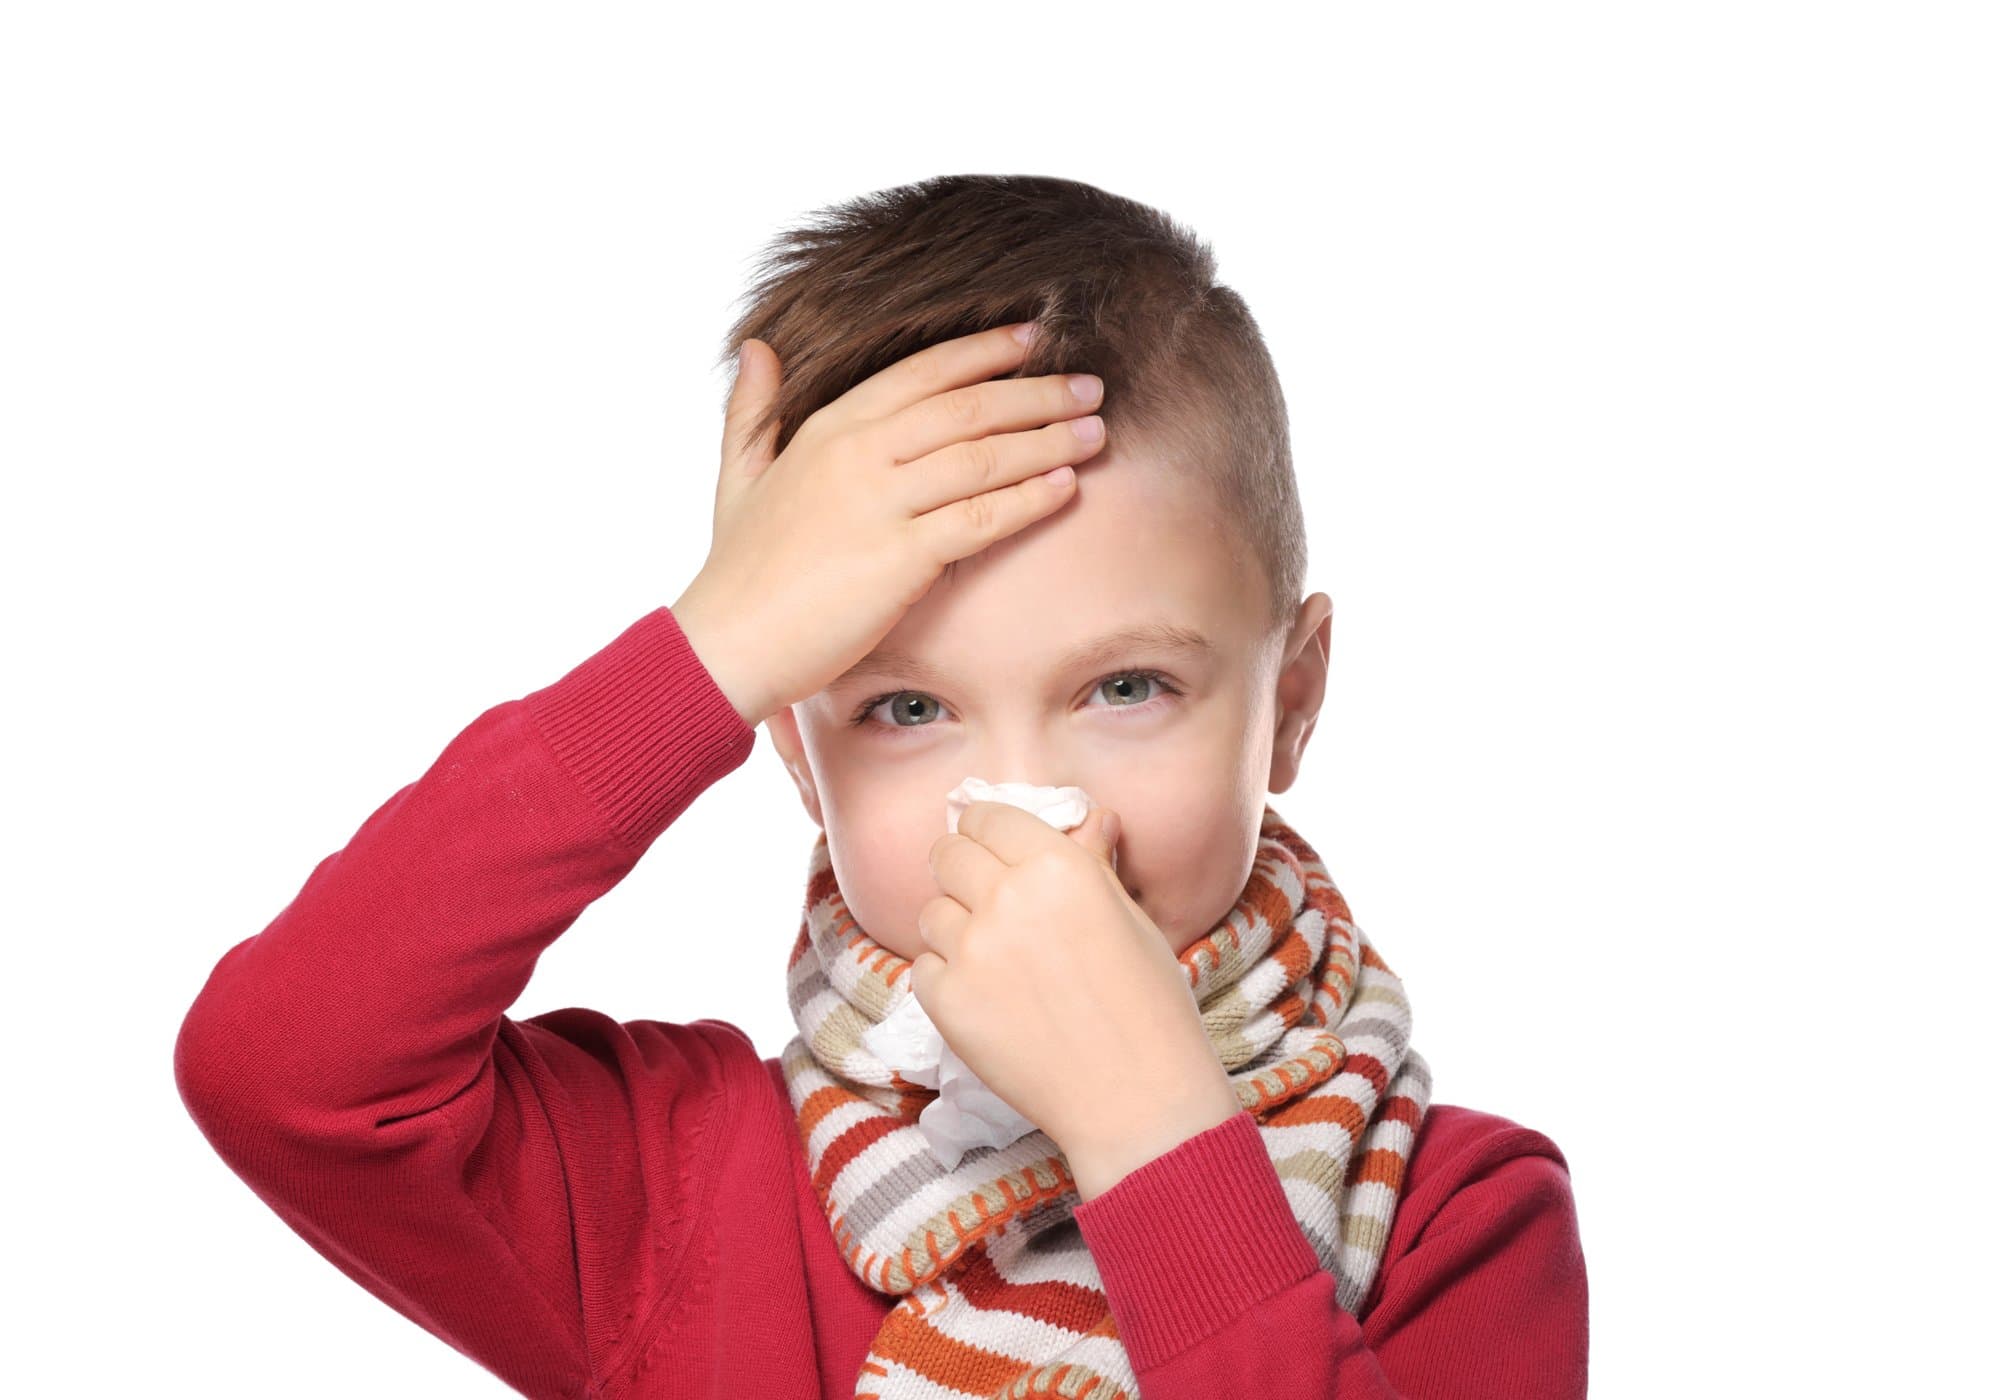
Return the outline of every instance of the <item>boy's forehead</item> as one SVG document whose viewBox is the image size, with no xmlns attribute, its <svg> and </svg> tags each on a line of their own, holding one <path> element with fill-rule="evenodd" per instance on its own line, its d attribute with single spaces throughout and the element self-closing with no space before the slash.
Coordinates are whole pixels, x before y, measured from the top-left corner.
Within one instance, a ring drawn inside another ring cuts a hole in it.
<svg viewBox="0 0 2000 1400">
<path fill-rule="evenodd" d="M 1088 661 L 1090 641 L 1129 632 L 1108 655 L 1143 652 L 1214 662 L 1232 657 L 1263 608 L 1260 577 L 1246 568 L 1201 484 L 1136 453 L 1117 457 L 1109 449 L 1079 466 L 1078 486 L 1068 504 L 964 560 L 941 576 L 870 654 L 957 671 L 996 655 L 1054 665 L 1059 658 Z"/>
<path fill-rule="evenodd" d="M 1071 499 L 1052 513 L 956 564 L 940 582 L 945 588 L 992 584 L 1026 591 L 1038 580 L 1096 585 L 1098 591 L 1178 585 L 1205 600 L 1225 604 L 1242 596 L 1245 582 L 1235 548 L 1208 484 L 1186 469 L 1141 450 L 1110 448 L 1081 464 Z"/>
</svg>

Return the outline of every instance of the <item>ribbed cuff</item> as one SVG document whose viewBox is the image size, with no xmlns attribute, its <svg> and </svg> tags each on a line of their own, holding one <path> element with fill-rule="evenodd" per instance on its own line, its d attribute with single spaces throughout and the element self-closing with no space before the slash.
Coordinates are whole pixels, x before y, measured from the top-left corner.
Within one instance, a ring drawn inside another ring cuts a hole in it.
<svg viewBox="0 0 2000 1400">
<path fill-rule="evenodd" d="M 742 764 L 754 747 L 756 730 L 747 724 L 694 651 L 669 608 L 661 606 L 632 623 L 617 638 L 551 685 L 524 696 L 524 704 L 559 759 L 601 810 L 616 837 L 643 850 L 710 784 Z"/>
<path fill-rule="evenodd" d="M 1133 1170 L 1099 1195 L 1080 1204 L 1073 1212 L 1097 1267 L 1123 1343 L 1136 1371 L 1143 1373 L 1223 1327 L 1256 1304 L 1321 1269 L 1318 1257 L 1295 1217 L 1253 1115 L 1246 1109 Z"/>
</svg>

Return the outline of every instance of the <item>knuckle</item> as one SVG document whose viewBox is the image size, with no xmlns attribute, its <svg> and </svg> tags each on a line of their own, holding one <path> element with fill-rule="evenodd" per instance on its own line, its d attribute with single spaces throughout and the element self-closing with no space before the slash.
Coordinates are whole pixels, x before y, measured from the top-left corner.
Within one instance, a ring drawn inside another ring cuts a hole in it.
<svg viewBox="0 0 2000 1400">
<path fill-rule="evenodd" d="M 1074 851 L 1063 850 L 1054 852 L 1039 853 L 1028 862 L 1029 866 L 1036 874 L 1037 878 L 1056 886 L 1067 884 L 1072 878 L 1077 868 Z"/>
<path fill-rule="evenodd" d="M 975 534 L 983 537 L 996 529 L 998 524 L 994 502 L 989 492 L 962 499 L 960 507 Z"/>
<path fill-rule="evenodd" d="M 938 397 L 941 410 L 950 422 L 962 428 L 969 428 L 980 423 L 984 407 L 984 397 L 980 385 L 960 386 Z"/>
<path fill-rule="evenodd" d="M 903 369 L 913 387 L 920 393 L 929 394 L 942 382 L 943 362 L 939 355 L 926 352 L 918 352 L 907 357 L 903 362 Z"/>
<path fill-rule="evenodd" d="M 800 420 L 796 429 L 792 431 L 790 441 L 795 442 L 817 443 L 842 440 L 851 431 L 852 419 L 837 401 L 822 405 Z"/>
<path fill-rule="evenodd" d="M 961 445 L 962 458 L 970 467 L 980 481 L 990 481 L 997 477 L 1000 463 L 998 448 L 991 437 L 971 440 Z"/>
</svg>

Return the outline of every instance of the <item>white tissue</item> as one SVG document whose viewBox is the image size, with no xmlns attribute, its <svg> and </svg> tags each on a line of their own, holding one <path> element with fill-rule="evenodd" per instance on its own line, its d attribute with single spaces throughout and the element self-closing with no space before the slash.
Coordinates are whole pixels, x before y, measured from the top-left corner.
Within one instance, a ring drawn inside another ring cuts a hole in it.
<svg viewBox="0 0 2000 1400">
<path fill-rule="evenodd" d="M 970 775 L 946 795 L 947 829 L 956 834 L 961 816 L 970 804 L 977 801 L 992 801 L 1014 806 L 1033 813 L 1059 830 L 1067 831 L 1082 822 L 1090 809 L 1096 806 L 1082 788 L 1074 786 L 1046 787 L 1019 782 L 990 783 Z"/>
<path fill-rule="evenodd" d="M 976 1147 L 1004 1148 L 1036 1128 L 989 1088 L 948 1045 L 912 992 L 862 1037 L 867 1048 L 911 1083 L 938 1090 L 937 1097 L 920 1112 L 917 1126 L 946 1170 L 954 1169 L 965 1153 Z M 1055 828 L 1066 831 L 1081 823 L 1095 804 L 1080 787 L 1046 787 L 1018 782 L 991 783 L 969 776 L 946 796 L 948 831 L 957 832 L 959 818 L 970 803 L 977 801 L 1003 802 L 1035 814 Z"/>
</svg>

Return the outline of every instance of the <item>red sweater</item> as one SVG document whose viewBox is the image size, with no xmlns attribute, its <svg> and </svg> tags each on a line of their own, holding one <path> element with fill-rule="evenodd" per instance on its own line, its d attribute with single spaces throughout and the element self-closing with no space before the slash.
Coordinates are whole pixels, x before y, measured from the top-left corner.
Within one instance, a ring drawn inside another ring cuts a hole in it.
<svg viewBox="0 0 2000 1400">
<path fill-rule="evenodd" d="M 729 1022 L 621 1022 L 580 1007 L 509 1018 L 543 950 L 632 869 L 653 840 L 709 786 L 745 761 L 756 739 L 662 606 L 546 688 L 486 710 L 316 868 L 268 927 L 225 951 L 184 1019 L 174 1050 L 175 1078 L 186 1107 L 222 1159 L 312 1247 L 373 1294 L 525 1394 L 542 1397 L 851 1397 L 870 1341 L 895 1297 L 871 1291 L 844 1265 L 811 1184 L 779 1066 Z M 1146 1400 L 1208 1400 L 1227 1393 L 1293 1397 L 1583 1397 L 1587 1372 L 1587 1284 L 1565 1159 L 1548 1137 L 1491 1114 L 1435 1103 L 1423 1123 L 1377 1281 L 1359 1319 L 1340 1308 L 1246 1111 L 1153 1159 L 1075 1211 Z M 1225 1196 L 1230 1230 L 1210 1228 Z"/>
</svg>

